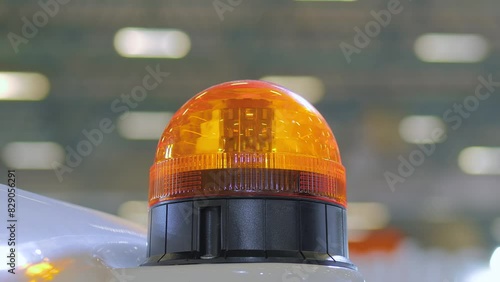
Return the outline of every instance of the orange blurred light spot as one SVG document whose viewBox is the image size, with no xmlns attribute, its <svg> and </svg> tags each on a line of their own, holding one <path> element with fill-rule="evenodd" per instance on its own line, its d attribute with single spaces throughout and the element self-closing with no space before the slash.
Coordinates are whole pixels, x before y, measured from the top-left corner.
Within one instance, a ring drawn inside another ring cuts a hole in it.
<svg viewBox="0 0 500 282">
<path fill-rule="evenodd" d="M 42 263 L 35 264 L 28 267 L 27 268 L 24 274 L 30 278 L 29 282 L 48 281 L 53 280 L 54 276 L 60 272 L 60 270 L 50 263 L 48 262 L 40 262 Z"/>
<path fill-rule="evenodd" d="M 349 252 L 353 255 L 364 254 L 374 252 L 380 252 L 391 253 L 397 250 L 404 238 L 404 235 L 398 230 L 391 228 L 386 229 L 370 231 L 364 236 L 362 240 L 353 241 L 349 241 Z"/>
</svg>

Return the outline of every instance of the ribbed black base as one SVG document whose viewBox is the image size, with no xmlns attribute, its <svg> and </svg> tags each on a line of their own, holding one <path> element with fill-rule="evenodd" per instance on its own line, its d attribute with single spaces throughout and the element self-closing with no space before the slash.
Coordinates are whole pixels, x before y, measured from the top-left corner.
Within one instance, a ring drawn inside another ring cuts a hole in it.
<svg viewBox="0 0 500 282">
<path fill-rule="evenodd" d="M 150 209 L 148 260 L 145 265 L 197 264 L 202 263 L 280 262 L 320 264 L 325 265 L 334 265 L 355 268 L 347 258 L 346 220 L 345 209 L 335 205 L 318 201 L 272 198 L 225 198 L 223 199 L 209 199 L 163 202 Z"/>
</svg>

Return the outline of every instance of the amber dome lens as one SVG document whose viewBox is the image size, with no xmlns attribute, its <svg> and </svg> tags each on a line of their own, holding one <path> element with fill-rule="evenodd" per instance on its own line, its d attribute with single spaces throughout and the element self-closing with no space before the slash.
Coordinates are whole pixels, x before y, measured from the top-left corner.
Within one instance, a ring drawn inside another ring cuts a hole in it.
<svg viewBox="0 0 500 282">
<path fill-rule="evenodd" d="M 346 205 L 345 170 L 342 165 L 337 143 L 331 129 L 318 111 L 302 97 L 280 86 L 262 81 L 243 80 L 224 83 L 209 88 L 196 95 L 180 108 L 172 118 L 159 140 L 154 163 L 150 171 L 150 206 L 165 201 L 187 198 L 213 197 L 253 197 L 257 196 L 300 197 L 335 203 L 342 206 Z"/>
</svg>

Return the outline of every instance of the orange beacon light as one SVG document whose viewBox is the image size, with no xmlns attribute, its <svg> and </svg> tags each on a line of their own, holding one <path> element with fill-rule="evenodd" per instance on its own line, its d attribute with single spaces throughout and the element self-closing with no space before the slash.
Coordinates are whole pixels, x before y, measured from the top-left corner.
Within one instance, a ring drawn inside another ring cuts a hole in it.
<svg viewBox="0 0 500 282">
<path fill-rule="evenodd" d="M 243 80 L 219 84 L 202 91 L 182 106 L 172 118 L 159 140 L 155 161 L 150 171 L 149 197 L 150 213 L 148 256 L 148 265 L 248 262 L 275 262 L 308 263 L 356 268 L 348 260 L 346 233 L 346 178 L 337 143 L 331 129 L 318 111 L 300 96 L 280 86 L 262 81 Z"/>
</svg>

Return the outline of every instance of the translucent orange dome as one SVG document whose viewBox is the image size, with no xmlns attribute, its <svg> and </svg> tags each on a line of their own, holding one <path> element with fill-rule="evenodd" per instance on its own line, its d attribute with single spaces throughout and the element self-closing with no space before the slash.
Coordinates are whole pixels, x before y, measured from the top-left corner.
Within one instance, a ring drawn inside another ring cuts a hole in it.
<svg viewBox="0 0 500 282">
<path fill-rule="evenodd" d="M 331 129 L 318 111 L 302 97 L 280 86 L 263 81 L 244 80 L 223 83 L 209 88 L 198 94 L 181 107 L 172 118 L 159 141 L 155 161 L 150 171 L 150 206 L 162 201 L 183 198 L 227 196 L 271 196 L 312 198 L 336 203 L 345 206 L 345 171 L 342 165 L 337 143 Z"/>
</svg>

